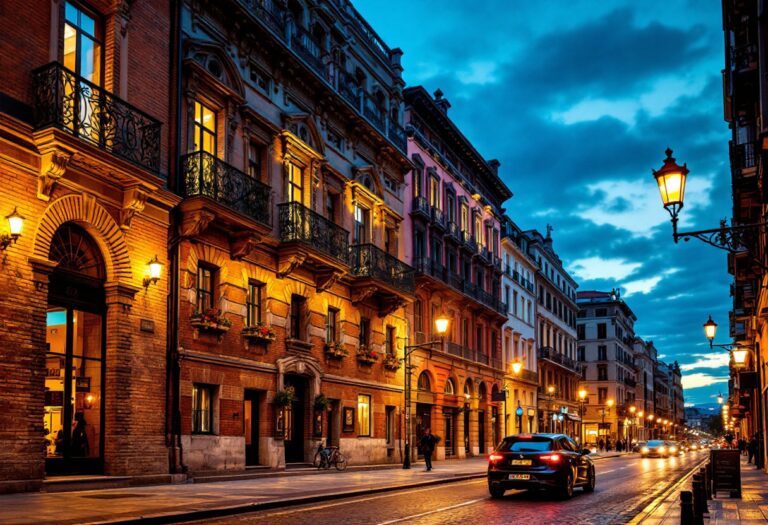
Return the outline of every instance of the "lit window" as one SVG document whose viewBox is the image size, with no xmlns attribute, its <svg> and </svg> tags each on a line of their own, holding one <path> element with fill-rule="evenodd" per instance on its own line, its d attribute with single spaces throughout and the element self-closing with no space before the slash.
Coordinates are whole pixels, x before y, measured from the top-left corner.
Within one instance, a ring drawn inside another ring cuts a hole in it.
<svg viewBox="0 0 768 525">
<path fill-rule="evenodd" d="M 213 433 L 213 410 L 214 386 L 198 384 L 194 384 L 192 392 L 192 433 Z"/>
<path fill-rule="evenodd" d="M 198 267 L 196 288 L 197 298 L 196 305 L 197 311 L 203 313 L 209 310 L 213 309 L 214 299 L 214 283 L 216 270 L 212 267 L 201 264 Z"/>
<path fill-rule="evenodd" d="M 247 326 L 256 326 L 261 323 L 262 315 L 262 298 L 263 284 L 254 282 L 250 282 L 249 286 L 247 302 Z"/>
<path fill-rule="evenodd" d="M 194 108 L 193 143 L 193 151 L 197 152 L 201 151 L 216 156 L 216 113 L 199 101 L 194 101 Z"/>
<path fill-rule="evenodd" d="M 358 427 L 358 436 L 371 436 L 371 420 L 370 416 L 371 412 L 371 395 L 358 395 L 357 417 Z"/>
<path fill-rule="evenodd" d="M 354 228 L 355 244 L 363 244 L 368 242 L 368 236 L 370 217 L 370 211 L 367 209 L 360 206 L 355 206 L 355 221 Z"/>
<path fill-rule="evenodd" d="M 329 343 L 338 342 L 338 338 L 337 327 L 339 310 L 335 308 L 329 308 L 328 310 L 326 322 L 326 342 Z"/>
</svg>

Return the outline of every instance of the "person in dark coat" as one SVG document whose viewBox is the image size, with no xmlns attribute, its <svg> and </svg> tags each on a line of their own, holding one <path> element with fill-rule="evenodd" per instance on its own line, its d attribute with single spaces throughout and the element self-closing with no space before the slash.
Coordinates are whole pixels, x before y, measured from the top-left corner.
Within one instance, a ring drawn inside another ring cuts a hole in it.
<svg viewBox="0 0 768 525">
<path fill-rule="evenodd" d="M 431 460 L 437 440 L 435 436 L 431 432 L 431 428 L 426 428 L 425 431 L 420 440 L 420 448 L 423 455 L 424 455 L 426 467 L 425 471 L 432 471 L 432 460 Z"/>
<path fill-rule="evenodd" d="M 86 431 L 86 423 L 84 415 L 81 411 L 75 414 L 75 425 L 72 432 L 71 445 L 70 443 L 72 456 L 79 457 L 88 457 L 90 454 L 88 439 Z"/>
<path fill-rule="evenodd" d="M 600 451 L 603 451 L 605 446 L 605 443 L 603 439 L 601 438 L 598 442 L 598 447 Z"/>
<path fill-rule="evenodd" d="M 746 448 L 748 455 L 748 463 L 752 463 L 752 459 L 756 457 L 758 446 L 758 442 L 757 433 L 755 433 L 748 443 Z"/>
<path fill-rule="evenodd" d="M 741 455 L 745 455 L 747 451 L 747 441 L 742 438 L 741 437 L 738 441 L 738 449 Z"/>
</svg>

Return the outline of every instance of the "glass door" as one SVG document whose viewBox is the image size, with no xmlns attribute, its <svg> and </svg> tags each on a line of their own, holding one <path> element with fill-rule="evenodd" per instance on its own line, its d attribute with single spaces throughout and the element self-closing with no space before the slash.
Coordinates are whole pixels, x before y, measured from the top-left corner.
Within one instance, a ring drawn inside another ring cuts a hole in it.
<svg viewBox="0 0 768 525">
<path fill-rule="evenodd" d="M 46 440 L 46 470 L 47 474 L 78 473 L 95 473 L 100 471 L 103 454 L 103 317 L 96 313 L 61 307 L 52 306 L 48 308 L 46 336 L 47 344 L 45 387 L 44 425 Z"/>
</svg>

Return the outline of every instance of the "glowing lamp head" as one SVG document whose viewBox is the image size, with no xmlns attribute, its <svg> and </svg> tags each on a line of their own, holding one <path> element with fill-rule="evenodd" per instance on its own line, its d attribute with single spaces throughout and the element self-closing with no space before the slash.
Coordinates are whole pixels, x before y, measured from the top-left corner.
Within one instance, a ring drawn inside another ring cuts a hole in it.
<svg viewBox="0 0 768 525">
<path fill-rule="evenodd" d="M 613 407 L 615 403 L 616 402 L 612 399 L 608 399 L 606 403 L 609 408 Z"/>
<path fill-rule="evenodd" d="M 512 363 L 511 367 L 514 374 L 516 375 L 520 373 L 522 369 L 522 363 L 518 361 L 516 361 Z"/>
<path fill-rule="evenodd" d="M 581 401 L 584 401 L 586 398 L 588 394 L 587 390 L 586 390 L 582 388 L 578 392 L 578 396 Z"/>
<path fill-rule="evenodd" d="M 664 161 L 662 168 L 658 170 L 652 170 L 658 186 L 664 208 L 671 208 L 676 211 L 683 207 L 685 186 L 688 172 L 687 165 L 679 166 L 672 156 L 672 150 L 667 148 L 666 152 L 667 157 Z"/>
<path fill-rule="evenodd" d="M 21 234 L 23 229 L 23 224 L 25 219 L 19 214 L 16 207 L 15 207 L 11 213 L 6 218 L 8 222 L 10 235 L 14 238 L 18 238 Z"/>
<path fill-rule="evenodd" d="M 717 325 L 713 320 L 710 315 L 708 318 L 707 322 L 705 322 L 703 326 L 704 328 L 705 334 L 710 343 L 713 341 L 716 335 Z"/>
<path fill-rule="evenodd" d="M 638 409 L 634 406 L 630 406 L 629 408 L 629 412 L 634 415 L 637 410 Z"/>
<path fill-rule="evenodd" d="M 551 385 L 549 387 L 548 385 L 547 391 L 550 395 L 555 393 L 555 387 Z"/>
<path fill-rule="evenodd" d="M 441 315 L 434 320 L 436 333 L 441 336 L 445 335 L 447 332 L 449 324 L 449 318 L 445 315 Z"/>
<path fill-rule="evenodd" d="M 649 414 L 647 417 L 649 421 L 653 421 L 654 420 L 654 416 L 653 414 Z"/>
<path fill-rule="evenodd" d="M 153 259 L 148 262 L 147 265 L 149 276 L 144 279 L 144 286 L 147 287 L 151 284 L 155 283 L 161 278 L 162 274 L 163 263 L 160 262 L 156 254 Z"/>
<path fill-rule="evenodd" d="M 745 368 L 748 350 L 741 348 L 735 350 L 733 350 L 732 353 L 733 364 L 734 368 Z"/>
</svg>

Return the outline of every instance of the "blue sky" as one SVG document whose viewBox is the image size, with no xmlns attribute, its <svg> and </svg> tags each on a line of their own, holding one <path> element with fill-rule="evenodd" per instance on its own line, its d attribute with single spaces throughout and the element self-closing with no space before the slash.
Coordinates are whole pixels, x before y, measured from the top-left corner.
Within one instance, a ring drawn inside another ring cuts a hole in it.
<svg viewBox="0 0 768 525">
<path fill-rule="evenodd" d="M 651 171 L 660 168 L 668 145 L 680 163 L 687 162 L 690 172 L 680 229 L 710 229 L 730 213 L 729 132 L 723 117 L 721 72 L 724 52 L 720 2 L 685 0 L 605 1 L 583 0 L 532 2 L 501 0 L 356 0 L 354 4 L 390 46 L 403 48 L 404 77 L 408 85 L 424 85 L 430 93 L 439 87 L 453 106 L 448 113 L 484 156 L 501 160 L 500 174 L 515 195 L 507 204 L 508 212 L 521 227 L 543 229 L 547 223 L 553 224 L 554 247 L 583 290 L 621 288 L 624 298 L 637 315 L 636 333 L 653 341 L 666 361 L 678 360 L 683 368 L 687 402 L 711 403 L 719 391 L 727 391 L 727 354 L 709 349 L 701 327 L 710 312 L 720 326 L 719 341 L 727 342 L 730 280 L 724 252 L 697 241 L 674 245 L 668 215 L 661 205 Z"/>
</svg>

